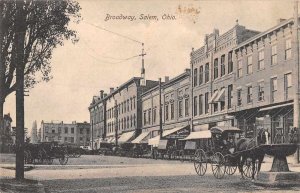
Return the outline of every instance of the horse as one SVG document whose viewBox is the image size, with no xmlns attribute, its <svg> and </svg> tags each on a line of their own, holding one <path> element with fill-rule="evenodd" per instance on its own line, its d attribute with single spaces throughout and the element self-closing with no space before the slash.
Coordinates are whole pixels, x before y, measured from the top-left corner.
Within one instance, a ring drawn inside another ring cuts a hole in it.
<svg viewBox="0 0 300 193">
<path fill-rule="evenodd" d="M 238 140 L 236 144 L 236 150 L 237 152 L 241 151 L 242 152 L 239 158 L 238 167 L 240 173 L 241 173 L 243 180 L 245 173 L 244 175 L 243 167 L 247 159 L 251 159 L 252 172 L 251 175 L 253 181 L 256 173 L 258 174 L 261 168 L 261 164 L 263 160 L 265 155 L 264 151 L 257 149 L 253 151 L 250 150 L 262 144 L 265 144 L 267 140 L 266 139 L 265 140 L 266 136 L 264 133 L 264 129 L 261 129 L 258 133 L 257 137 L 252 139 L 248 138 L 243 138 Z M 256 164 L 257 162 L 257 166 L 256 168 Z M 258 162 L 255 161 L 259 160 L 258 161 Z"/>
</svg>

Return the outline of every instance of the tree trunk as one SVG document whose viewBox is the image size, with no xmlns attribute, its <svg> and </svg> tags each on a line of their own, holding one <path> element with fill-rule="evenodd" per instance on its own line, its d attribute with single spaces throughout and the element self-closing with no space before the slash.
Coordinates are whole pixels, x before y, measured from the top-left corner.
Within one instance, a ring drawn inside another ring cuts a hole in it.
<svg viewBox="0 0 300 193">
<path fill-rule="evenodd" d="M 16 41 L 14 42 L 16 46 L 16 60 L 17 64 L 16 69 L 16 86 L 17 84 L 16 93 L 16 180 L 24 180 L 24 63 L 23 65 L 24 57 L 24 46 L 26 27 L 26 19 L 23 8 L 25 2 L 21 1 L 17 1 L 16 24 Z"/>
<path fill-rule="evenodd" d="M 3 24 L 2 26 L 3 20 L 3 14 L 2 16 L 3 8 L 3 1 L 1 1 L 0 4 L 0 131 L 2 132 L 4 129 L 3 115 L 4 115 L 3 109 L 4 105 L 4 96 L 5 78 L 5 67 L 2 58 L 2 52 L 3 34 Z"/>
</svg>

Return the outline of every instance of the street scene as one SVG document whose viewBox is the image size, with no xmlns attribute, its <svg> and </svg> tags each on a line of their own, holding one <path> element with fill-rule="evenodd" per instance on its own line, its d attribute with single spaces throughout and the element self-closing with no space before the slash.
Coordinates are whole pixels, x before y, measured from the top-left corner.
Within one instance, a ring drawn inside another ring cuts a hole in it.
<svg viewBox="0 0 300 193">
<path fill-rule="evenodd" d="M 283 2 L 275 0 L 265 1 L 160 1 L 54 0 L 14 0 L 10 1 L 0 0 L 0 192 L 155 192 L 300 192 L 300 105 L 299 2 L 295 0 Z"/>
</svg>

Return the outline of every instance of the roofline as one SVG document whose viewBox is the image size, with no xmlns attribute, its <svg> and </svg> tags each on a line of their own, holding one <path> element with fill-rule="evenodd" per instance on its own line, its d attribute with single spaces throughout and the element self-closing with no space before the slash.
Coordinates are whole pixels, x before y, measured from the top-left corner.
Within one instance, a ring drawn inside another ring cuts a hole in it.
<svg viewBox="0 0 300 193">
<path fill-rule="evenodd" d="M 189 71 L 186 71 L 173 78 L 164 84 L 163 87 L 164 88 L 173 83 L 177 81 L 177 80 L 186 76 L 189 76 L 190 75 L 190 69 L 188 69 Z"/>
<path fill-rule="evenodd" d="M 290 19 L 287 19 L 280 23 L 272 27 L 267 30 L 256 35 L 250 38 L 245 41 L 242 42 L 232 49 L 235 50 L 241 47 L 245 46 L 255 40 L 266 35 L 271 32 L 278 28 L 283 27 L 285 25 L 289 24 L 289 23 L 294 21 L 294 19 L 292 18 L 288 18 Z"/>
</svg>

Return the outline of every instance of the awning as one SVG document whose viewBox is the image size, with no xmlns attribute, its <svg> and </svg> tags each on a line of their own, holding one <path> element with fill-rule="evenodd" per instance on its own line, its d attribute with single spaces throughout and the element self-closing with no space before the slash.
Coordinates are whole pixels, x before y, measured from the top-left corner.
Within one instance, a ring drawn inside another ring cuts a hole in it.
<svg viewBox="0 0 300 193">
<path fill-rule="evenodd" d="M 134 137 L 135 131 L 131 131 L 129 132 L 123 133 L 118 140 L 118 143 L 125 143 L 129 141 Z"/>
<path fill-rule="evenodd" d="M 148 140 L 148 145 L 157 146 L 158 146 L 160 139 L 160 135 L 157 136 Z"/>
<path fill-rule="evenodd" d="M 149 133 L 149 131 L 145 132 L 142 132 L 137 138 L 130 142 L 133 143 L 137 143 L 135 144 L 143 143 L 147 143 L 147 140 L 145 140 L 149 138 L 150 131 Z"/>
<path fill-rule="evenodd" d="M 107 142 L 110 143 L 114 143 L 115 141 L 115 137 L 111 137 L 107 139 Z"/>
<path fill-rule="evenodd" d="M 215 126 L 217 127 L 213 127 L 210 129 L 211 133 L 218 133 L 220 134 L 224 132 L 242 132 L 242 130 L 238 129 L 240 128 L 229 126 Z"/>
<path fill-rule="evenodd" d="M 292 102 L 293 103 L 289 103 L 278 105 L 272 106 L 264 108 L 261 108 L 259 111 L 259 112 L 264 111 L 270 110 L 282 107 L 286 107 L 287 106 L 295 104 Z"/>
<path fill-rule="evenodd" d="M 189 127 L 189 125 L 181 127 L 177 127 L 169 130 L 164 130 L 162 136 L 168 138 L 182 139 L 186 137 L 190 132 Z"/>
<path fill-rule="evenodd" d="M 214 103 L 215 102 L 215 98 L 216 98 L 219 92 L 220 91 L 215 91 L 211 98 L 210 99 L 208 103 Z"/>
<path fill-rule="evenodd" d="M 225 88 L 222 88 L 218 93 L 218 94 L 214 101 L 216 102 L 221 101 L 225 101 Z"/>
<path fill-rule="evenodd" d="M 187 140 L 200 139 L 211 138 L 211 131 L 209 130 L 203 130 L 205 131 L 191 132 L 190 135 L 183 139 L 183 140 Z"/>
</svg>

